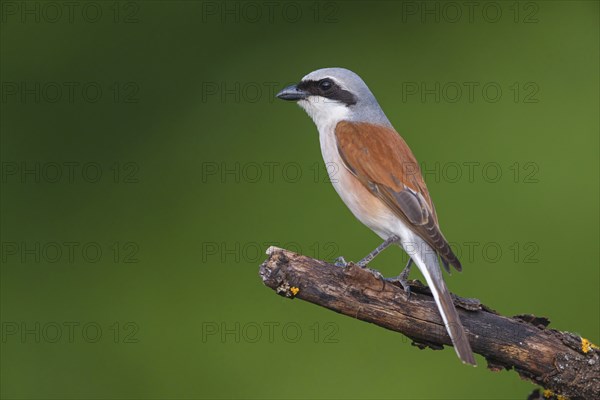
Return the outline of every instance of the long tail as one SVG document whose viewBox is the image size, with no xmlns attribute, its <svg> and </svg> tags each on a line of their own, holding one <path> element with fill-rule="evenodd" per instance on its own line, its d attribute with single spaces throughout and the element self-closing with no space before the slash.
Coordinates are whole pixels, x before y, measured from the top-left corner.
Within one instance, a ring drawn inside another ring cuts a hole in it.
<svg viewBox="0 0 600 400">
<path fill-rule="evenodd" d="M 448 333 L 451 339 L 457 354 L 463 363 L 476 365 L 475 359 L 469 342 L 452 299 L 445 285 L 440 267 L 437 259 L 437 255 L 429 248 L 425 249 L 426 245 L 423 242 L 423 246 L 419 246 L 423 251 L 412 252 L 410 255 L 424 276 L 432 292 Z"/>
</svg>

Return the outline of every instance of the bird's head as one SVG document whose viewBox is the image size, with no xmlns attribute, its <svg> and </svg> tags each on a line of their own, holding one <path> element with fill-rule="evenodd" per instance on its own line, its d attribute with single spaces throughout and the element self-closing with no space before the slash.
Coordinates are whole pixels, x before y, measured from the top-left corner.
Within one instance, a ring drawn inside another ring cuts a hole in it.
<svg viewBox="0 0 600 400">
<path fill-rule="evenodd" d="M 366 84 L 356 73 L 344 68 L 324 68 L 312 72 L 307 75 L 297 84 L 289 86 L 280 91 L 276 96 L 282 100 L 295 101 L 309 114 L 319 129 L 331 124 L 336 124 L 344 119 L 357 122 L 368 122 L 389 125 L 388 121 L 372 93 Z"/>
</svg>

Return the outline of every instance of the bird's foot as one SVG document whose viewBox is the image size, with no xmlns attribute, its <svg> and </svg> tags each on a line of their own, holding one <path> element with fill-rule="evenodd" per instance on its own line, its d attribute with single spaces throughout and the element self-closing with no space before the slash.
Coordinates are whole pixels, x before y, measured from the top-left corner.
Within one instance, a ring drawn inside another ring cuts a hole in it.
<svg viewBox="0 0 600 400">
<path fill-rule="evenodd" d="M 392 278 L 387 278 L 386 281 L 393 283 L 399 283 L 403 288 L 408 298 L 410 298 L 411 292 L 411 288 L 408 282 L 408 278 L 410 273 L 410 269 L 413 261 L 409 257 L 409 260 L 406 266 L 402 272 L 396 277 Z"/>
<path fill-rule="evenodd" d="M 361 261 L 357 263 L 351 261 L 347 262 L 343 256 L 340 256 L 334 260 L 334 265 L 340 267 L 346 267 L 350 265 L 351 264 L 355 265 L 361 268 L 366 268 L 367 264 Z"/>
<path fill-rule="evenodd" d="M 408 299 L 410 298 L 411 294 L 411 288 L 409 283 L 407 279 L 403 279 L 400 274 L 398 277 L 388 278 L 384 279 L 388 282 L 393 283 L 399 283 L 402 287 L 404 290 L 406 294 Z"/>
<path fill-rule="evenodd" d="M 339 257 L 335 259 L 334 264 L 335 266 L 340 267 L 347 267 L 348 265 L 348 263 L 343 256 L 339 256 Z"/>
</svg>

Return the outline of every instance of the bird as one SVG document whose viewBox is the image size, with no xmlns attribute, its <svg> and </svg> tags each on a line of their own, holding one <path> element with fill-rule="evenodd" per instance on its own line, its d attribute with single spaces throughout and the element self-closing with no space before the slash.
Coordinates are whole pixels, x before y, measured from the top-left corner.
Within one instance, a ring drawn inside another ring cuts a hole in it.
<svg viewBox="0 0 600 400">
<path fill-rule="evenodd" d="M 335 67 L 318 69 L 304 76 L 299 83 L 286 87 L 276 94 L 276 98 L 297 103 L 312 119 L 318 130 L 321 152 L 335 190 L 356 218 L 385 241 L 356 264 L 360 267 L 365 267 L 382 251 L 391 245 L 399 245 L 409 256 L 408 263 L 398 277 L 390 280 L 400 283 L 410 296 L 410 289 L 407 279 L 412 263 L 416 264 L 428 284 L 459 359 L 466 364 L 477 365 L 466 332 L 444 281 L 438 258 L 449 273 L 450 265 L 461 272 L 462 266 L 440 229 L 436 212 L 416 159 L 406 142 L 395 130 L 369 88 L 360 76 L 348 69 Z M 343 257 L 338 257 L 336 265 L 348 265 Z"/>
</svg>

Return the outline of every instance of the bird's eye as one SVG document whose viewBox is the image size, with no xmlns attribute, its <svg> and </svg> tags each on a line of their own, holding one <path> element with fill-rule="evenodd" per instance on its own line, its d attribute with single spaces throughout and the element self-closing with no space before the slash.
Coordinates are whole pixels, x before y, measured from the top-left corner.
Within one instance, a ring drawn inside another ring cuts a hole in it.
<svg viewBox="0 0 600 400">
<path fill-rule="evenodd" d="M 330 90 L 333 86 L 333 82 L 329 79 L 324 79 L 319 82 L 319 87 L 322 91 L 326 91 Z"/>
</svg>

